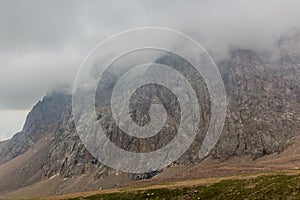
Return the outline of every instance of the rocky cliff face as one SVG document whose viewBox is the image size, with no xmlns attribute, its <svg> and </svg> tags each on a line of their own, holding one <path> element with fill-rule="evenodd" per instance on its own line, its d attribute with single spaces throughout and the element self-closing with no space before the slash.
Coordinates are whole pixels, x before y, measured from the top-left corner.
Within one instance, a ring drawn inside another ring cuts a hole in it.
<svg viewBox="0 0 300 200">
<path fill-rule="evenodd" d="M 220 140 L 209 156 L 226 159 L 232 156 L 250 155 L 253 159 L 272 153 L 279 153 L 293 142 L 293 138 L 299 136 L 300 124 L 300 96 L 299 79 L 300 71 L 299 64 L 284 63 L 279 65 L 264 63 L 252 52 L 248 50 L 240 50 L 233 53 L 231 58 L 227 61 L 222 63 L 220 68 L 227 91 L 228 105 L 226 123 Z M 135 99 L 132 103 L 133 113 L 133 119 L 140 123 L 146 123 L 148 119 L 147 112 L 152 98 L 158 98 L 168 111 L 168 119 L 167 124 L 157 136 L 149 139 L 138 139 L 124 134 L 115 124 L 111 116 L 108 105 L 102 102 L 98 107 L 99 122 L 103 125 L 107 135 L 115 144 L 127 150 L 137 152 L 148 152 L 162 147 L 172 139 L 178 127 L 180 108 L 176 100 L 169 91 L 152 85 L 141 88 L 135 95 Z M 101 164 L 87 152 L 76 134 L 74 123 L 71 114 L 70 105 L 64 112 L 60 127 L 57 131 L 49 153 L 48 163 L 43 164 L 44 173 L 48 177 L 58 172 L 64 176 L 74 176 L 96 170 L 100 177 L 108 175 L 115 172 Z M 201 126 L 195 140 L 190 149 L 175 163 L 181 165 L 195 162 L 199 162 L 197 154 L 209 122 L 209 97 L 203 81 L 199 76 L 191 80 L 197 92 L 202 110 L 201 115 Z M 166 56 L 156 62 L 176 67 L 188 74 L 192 73 L 183 70 L 193 70 L 183 61 Z M 102 92 L 98 91 L 101 97 Z"/>
<path fill-rule="evenodd" d="M 14 158 L 28 150 L 28 148 L 42 138 L 53 137 L 56 130 L 58 128 L 62 118 L 62 114 L 68 104 L 70 104 L 70 99 L 69 95 L 61 93 L 52 93 L 44 97 L 42 101 L 38 102 L 33 108 L 26 118 L 26 122 L 24 126 L 22 131 L 14 135 L 13 138 L 7 141 L 5 145 L 0 147 L 0 164 L 4 163 Z"/>
<path fill-rule="evenodd" d="M 226 124 L 218 144 L 212 153 L 213 156 L 219 158 L 246 154 L 251 155 L 254 159 L 271 153 L 280 152 L 293 142 L 293 138 L 299 135 L 299 130 L 300 94 L 299 85 L 300 81 L 299 77 L 300 73 L 299 63 L 287 62 L 283 59 L 281 64 L 273 64 L 263 63 L 252 51 L 241 50 L 234 53 L 231 60 L 224 63 L 222 70 L 223 77 L 227 89 L 228 101 L 228 106 Z"/>
<path fill-rule="evenodd" d="M 220 139 L 218 143 L 210 154 L 212 158 L 225 159 L 235 156 L 249 155 L 254 159 L 273 153 L 279 153 L 292 143 L 294 138 L 300 135 L 300 63 L 297 54 L 285 54 L 277 64 L 265 61 L 249 50 L 239 50 L 232 53 L 230 59 L 218 64 L 225 84 L 228 101 L 226 122 Z M 93 173 L 97 177 L 104 177 L 113 174 L 120 173 L 103 165 L 90 155 L 81 142 L 76 133 L 74 122 L 72 117 L 71 96 L 64 94 L 56 93 L 46 97 L 33 108 L 32 112 L 28 115 L 26 123 L 22 132 L 17 134 L 6 144 L 1 146 L 0 155 L 0 165 L 24 152 L 42 137 L 52 137 L 45 157 L 39 160 L 38 164 L 42 171 L 43 178 L 48 178 L 56 174 L 67 177 Z M 106 131 L 107 136 L 117 145 L 129 151 L 138 152 L 147 152 L 160 148 L 169 142 L 174 136 L 178 127 L 180 106 L 172 93 L 166 89 L 158 88 L 154 84 L 139 89 L 131 103 L 132 117 L 139 124 L 147 123 L 149 119 L 147 112 L 152 101 L 158 101 L 163 104 L 167 111 L 168 115 L 167 123 L 159 134 L 149 139 L 138 139 L 124 134 L 116 125 L 111 115 L 107 102 L 97 102 L 98 121 Z M 201 121 L 198 135 L 189 150 L 174 164 L 181 165 L 200 162 L 197 154 L 206 131 L 210 116 L 209 112 L 210 108 L 209 97 L 205 84 L 200 76 L 187 77 L 196 91 L 201 108 Z M 168 55 L 156 62 L 172 66 L 186 75 L 193 73 L 193 68 L 186 62 Z M 114 75 L 109 82 L 97 91 L 98 98 L 110 100 L 108 89 L 112 88 L 118 75 Z M 130 175 L 134 179 L 151 177 L 155 173 Z M 101 94 L 108 97 L 102 98 Z"/>
</svg>

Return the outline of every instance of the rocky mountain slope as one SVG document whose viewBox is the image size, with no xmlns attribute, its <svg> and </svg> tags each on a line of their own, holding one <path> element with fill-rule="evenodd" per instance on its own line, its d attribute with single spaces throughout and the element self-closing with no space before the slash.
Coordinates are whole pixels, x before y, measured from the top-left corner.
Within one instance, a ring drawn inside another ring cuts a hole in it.
<svg viewBox="0 0 300 200">
<path fill-rule="evenodd" d="M 249 50 L 237 50 L 232 52 L 230 58 L 218 64 L 225 84 L 227 95 L 227 115 L 222 135 L 209 157 L 213 159 L 225 160 L 237 156 L 246 156 L 256 159 L 269 154 L 280 153 L 295 142 L 300 133 L 300 51 L 295 50 L 289 51 L 285 50 L 280 55 L 279 61 L 271 62 Z M 89 179 L 88 184 L 81 190 L 94 189 L 91 183 L 110 177 L 119 176 L 118 183 L 122 180 L 149 178 L 160 172 L 156 172 L 145 174 L 124 174 L 109 168 L 103 165 L 90 155 L 81 142 L 76 133 L 74 122 L 72 117 L 71 96 L 63 93 L 52 93 L 47 96 L 34 107 L 28 116 L 23 130 L 8 141 L 0 145 L 0 192 L 7 192 L 58 176 L 64 178 L 75 178 L 83 175 Z M 133 152 L 148 152 L 162 147 L 172 139 L 178 127 L 180 108 L 176 98 L 167 90 L 154 85 L 140 88 L 131 104 L 132 118 L 139 124 L 147 123 L 149 119 L 147 112 L 153 99 L 163 104 L 167 111 L 168 117 L 167 123 L 159 134 L 149 139 L 138 139 L 124 134 L 116 125 L 112 118 L 106 101 L 97 102 L 98 121 L 105 128 L 107 136 L 118 146 Z M 177 161 L 172 166 L 185 166 L 189 164 L 197 164 L 201 162 L 197 155 L 200 146 L 207 128 L 210 117 L 209 112 L 210 108 L 209 97 L 204 82 L 200 76 L 188 77 L 200 100 L 201 110 L 201 126 L 194 142 L 188 151 Z M 173 66 L 184 74 L 190 74 L 194 69 L 186 62 L 170 55 L 161 58 L 156 62 Z M 105 83 L 97 92 L 97 99 L 108 99 L 109 91 L 113 86 L 118 75 L 113 75 L 110 81 Z M 106 186 L 113 187 L 118 184 L 113 181 Z M 63 187 L 58 193 L 64 192 Z"/>
<path fill-rule="evenodd" d="M 67 95 L 62 93 L 60 94 L 47 95 L 44 99 L 36 104 L 28 115 L 24 126 L 22 131 L 14 135 L 13 138 L 6 142 L 6 144 L 0 147 L 0 165 L 12 159 L 25 152 L 29 147 L 33 145 L 42 138 L 53 137 L 53 136 L 61 121 L 61 117 L 62 113 L 65 109 L 66 105 L 70 103 L 70 97 Z"/>
</svg>

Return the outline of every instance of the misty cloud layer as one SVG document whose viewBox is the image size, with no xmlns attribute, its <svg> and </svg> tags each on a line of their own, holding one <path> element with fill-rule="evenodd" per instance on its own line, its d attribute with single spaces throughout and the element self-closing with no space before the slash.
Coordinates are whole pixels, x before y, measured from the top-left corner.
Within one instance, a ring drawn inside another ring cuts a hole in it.
<svg viewBox="0 0 300 200">
<path fill-rule="evenodd" d="M 63 1 L 57 0 L 51 1 L 29 0 L 25 1 L 9 0 L 1 0 L 0 6 L 0 110 L 28 109 L 48 91 L 65 87 L 71 87 L 80 64 L 84 57 L 95 45 L 113 34 L 132 28 L 143 26 L 156 26 L 174 29 L 188 34 L 197 40 L 216 58 L 225 56 L 231 47 L 273 51 L 277 46 L 280 38 L 291 31 L 299 31 L 300 11 L 300 0 L 211 0 L 169 1 L 165 0 L 155 1 L 140 0 L 118 1 Z"/>
</svg>

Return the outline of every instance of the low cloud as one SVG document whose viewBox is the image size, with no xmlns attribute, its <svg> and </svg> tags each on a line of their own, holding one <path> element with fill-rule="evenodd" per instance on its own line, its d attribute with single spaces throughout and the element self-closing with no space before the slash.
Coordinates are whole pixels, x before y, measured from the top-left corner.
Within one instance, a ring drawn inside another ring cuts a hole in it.
<svg viewBox="0 0 300 200">
<path fill-rule="evenodd" d="M 82 60 L 95 45 L 113 34 L 132 28 L 144 26 L 156 26 L 174 29 L 190 35 L 202 44 L 216 58 L 225 57 L 231 47 L 271 51 L 277 48 L 278 42 L 282 36 L 292 31 L 299 30 L 300 12 L 300 1 L 296 0 L 191 0 L 188 1 L 180 0 L 170 1 L 166 0 L 158 1 L 136 0 L 127 1 L 123 0 L 103 1 L 60 1 L 56 0 L 50 1 L 29 0 L 25 1 L 9 0 L 1 0 L 0 6 L 0 110 L 30 109 L 37 100 L 41 98 L 47 91 L 64 87 L 71 87 L 76 73 Z"/>
</svg>

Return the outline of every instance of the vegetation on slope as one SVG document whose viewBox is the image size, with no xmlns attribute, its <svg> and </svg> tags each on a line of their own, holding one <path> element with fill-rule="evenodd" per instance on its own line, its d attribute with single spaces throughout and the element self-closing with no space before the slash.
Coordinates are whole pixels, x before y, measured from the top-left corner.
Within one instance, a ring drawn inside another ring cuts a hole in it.
<svg viewBox="0 0 300 200">
<path fill-rule="evenodd" d="M 99 194 L 86 197 L 81 197 L 73 198 L 78 200 L 85 199 L 92 200 L 101 199 L 105 200 L 114 199 L 137 199 L 135 200 L 144 199 L 190 199 L 238 199 L 236 200 L 245 199 L 300 199 L 300 174 L 294 175 L 275 174 L 271 175 L 265 175 L 249 179 L 237 179 L 223 180 L 217 183 L 210 185 L 189 187 L 173 189 L 165 189 L 167 188 L 144 190 L 138 190 L 130 192 L 120 192 L 108 194 Z"/>
</svg>

